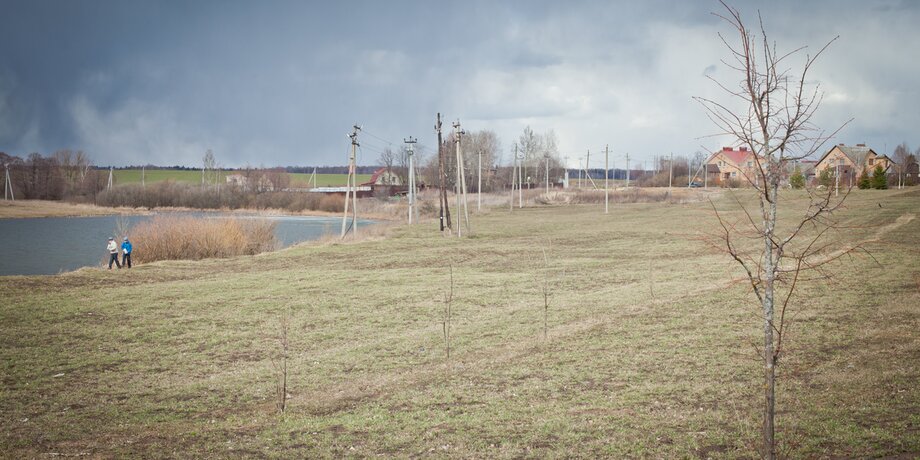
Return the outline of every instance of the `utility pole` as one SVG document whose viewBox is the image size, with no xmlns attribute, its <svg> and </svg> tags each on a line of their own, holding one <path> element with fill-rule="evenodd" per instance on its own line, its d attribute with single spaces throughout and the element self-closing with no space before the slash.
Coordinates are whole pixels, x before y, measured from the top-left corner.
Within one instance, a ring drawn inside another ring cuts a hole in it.
<svg viewBox="0 0 920 460">
<path fill-rule="evenodd" d="M 418 218 L 417 213 L 418 212 L 416 204 L 416 187 L 414 161 L 414 146 L 417 142 L 417 139 L 413 138 L 411 136 L 403 141 L 409 146 L 407 147 L 409 160 L 408 197 L 408 223 L 413 224 L 413 214 L 415 214 L 415 221 L 417 222 Z"/>
<path fill-rule="evenodd" d="M 461 148 L 461 137 L 466 134 L 461 128 L 459 120 L 451 125 L 455 128 L 456 146 L 457 178 L 456 191 L 457 189 L 457 212 L 460 213 L 461 200 L 462 202 L 463 210 L 465 221 L 465 225 L 468 232 L 470 228 L 467 197 L 467 188 L 465 178 L 465 170 L 464 161 Z M 461 236 L 460 227 L 458 224 L 458 237 Z"/>
<path fill-rule="evenodd" d="M 837 166 L 836 164 L 835 177 L 835 196 L 836 198 L 839 194 L 839 189 L 840 175 L 839 160 Z"/>
<path fill-rule="evenodd" d="M 445 228 L 451 229 L 452 227 L 445 180 L 446 176 L 445 168 L 442 149 L 442 125 L 439 112 L 437 116 L 435 127 L 438 145 L 437 149 L 439 174 L 439 219 L 440 231 L 444 232 Z"/>
<path fill-rule="evenodd" d="M 589 164 L 590 160 L 590 149 L 587 149 L 587 153 L 585 163 L 585 175 L 587 179 L 593 183 L 593 182 L 590 175 L 590 168 Z"/>
<path fill-rule="evenodd" d="M 669 191 L 670 193 L 672 187 L 673 173 L 673 153 L 670 153 L 669 162 Z"/>
<path fill-rule="evenodd" d="M 514 199 L 515 185 L 517 172 L 517 168 L 516 151 L 515 155 L 512 159 L 511 182 L 510 196 L 509 205 L 509 212 L 513 212 L 513 205 Z"/>
<path fill-rule="evenodd" d="M 629 155 L 627 151 L 626 156 L 626 189 L 628 189 L 629 188 L 630 176 L 629 159 Z"/>
<path fill-rule="evenodd" d="M 145 188 L 145 166 L 142 166 L 142 188 Z"/>
<path fill-rule="evenodd" d="M 522 169 L 524 166 L 525 155 L 522 151 L 519 158 L 519 153 L 517 147 L 515 147 L 515 157 L 518 161 L 518 188 L 519 208 L 522 208 L 522 190 L 523 176 Z"/>
<path fill-rule="evenodd" d="M 478 175 L 477 198 L 477 212 L 481 210 L 481 199 L 482 177 L 482 155 L 483 153 L 481 148 L 478 153 Z"/>
<path fill-rule="evenodd" d="M 110 166 L 110 170 L 108 178 L 107 186 L 107 190 L 111 191 L 113 187 L 113 168 L 114 167 Z"/>
<path fill-rule="evenodd" d="M 352 146 L 349 161 L 348 177 L 346 183 L 346 190 L 344 210 L 341 233 L 341 237 L 344 238 L 347 232 L 347 222 L 349 207 L 349 194 L 351 194 L 353 211 L 352 228 L 352 234 L 357 237 L 357 221 L 358 217 L 357 210 L 357 201 L 356 197 L 357 193 L 356 178 L 356 148 L 360 145 L 357 140 L 358 131 L 362 130 L 360 126 L 354 124 L 353 131 L 349 136 Z"/>
<path fill-rule="evenodd" d="M 605 188 L 605 214 L 609 213 L 609 144 L 605 146 L 605 180 L 604 184 Z"/>
<path fill-rule="evenodd" d="M 567 189 L 570 186 L 569 181 L 568 157 L 569 156 L 564 156 L 566 157 L 563 157 L 564 162 L 563 163 L 564 169 L 563 188 Z"/>
<path fill-rule="evenodd" d="M 13 190 L 11 183 L 11 180 L 9 172 L 9 165 L 5 163 L 5 180 L 4 199 L 7 200 L 15 201 Z"/>
</svg>

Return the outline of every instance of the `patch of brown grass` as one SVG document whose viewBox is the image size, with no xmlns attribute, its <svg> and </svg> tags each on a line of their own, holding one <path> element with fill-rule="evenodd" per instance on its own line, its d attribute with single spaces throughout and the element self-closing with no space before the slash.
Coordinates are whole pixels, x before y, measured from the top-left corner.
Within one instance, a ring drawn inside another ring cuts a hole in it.
<svg viewBox="0 0 920 460">
<path fill-rule="evenodd" d="M 58 201 L 36 200 L 13 200 L 8 201 L 0 201 L 0 218 L 23 218 L 91 216 L 120 214 L 122 215 L 143 214 L 146 212 L 130 208 L 115 208 L 95 206 L 90 204 L 76 204 Z"/>
<path fill-rule="evenodd" d="M 132 256 L 136 263 L 146 263 L 162 260 L 221 258 L 243 255 L 252 255 L 275 249 L 278 245 L 274 234 L 275 222 L 256 219 L 221 218 L 205 218 L 185 216 L 158 216 L 139 224 L 131 230 L 131 238 L 134 248 Z"/>
</svg>

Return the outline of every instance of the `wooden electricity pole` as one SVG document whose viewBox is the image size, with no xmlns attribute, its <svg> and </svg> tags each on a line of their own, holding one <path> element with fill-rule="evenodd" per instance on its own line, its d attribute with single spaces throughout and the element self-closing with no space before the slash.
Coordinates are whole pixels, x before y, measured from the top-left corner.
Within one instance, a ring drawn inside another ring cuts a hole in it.
<svg viewBox="0 0 920 460">
<path fill-rule="evenodd" d="M 478 153 L 478 175 L 477 198 L 477 211 L 481 211 L 481 199 L 482 177 L 482 155 L 483 153 L 481 148 Z"/>
<path fill-rule="evenodd" d="M 511 182 L 510 195 L 509 208 L 509 212 L 513 211 L 514 196 L 517 171 L 517 163 L 516 154 L 512 159 Z"/>
<path fill-rule="evenodd" d="M 673 153 L 671 153 L 669 159 L 669 191 L 670 191 L 672 187 L 673 173 Z"/>
<path fill-rule="evenodd" d="M 588 150 L 585 162 L 585 174 L 588 180 L 591 184 L 594 190 L 596 190 L 599 188 L 591 176 L 589 170 L 590 150 Z"/>
<path fill-rule="evenodd" d="M 630 176 L 629 159 L 629 155 L 630 154 L 626 153 L 626 188 L 628 189 L 629 188 Z"/>
<path fill-rule="evenodd" d="M 15 201 L 13 190 L 11 183 L 11 180 L 9 172 L 9 165 L 5 163 L 5 180 L 4 199 L 7 200 Z"/>
<path fill-rule="evenodd" d="M 438 147 L 437 148 L 439 174 L 439 219 L 440 231 L 452 228 L 445 180 L 446 176 L 445 168 L 442 149 L 442 125 L 440 117 L 440 113 L 437 113 L 437 117 L 435 126 L 435 130 L 437 134 Z"/>
<path fill-rule="evenodd" d="M 467 187 L 465 177 L 465 171 L 464 160 L 461 147 L 461 137 L 466 134 L 461 128 L 459 120 L 452 125 L 455 130 L 456 160 L 457 166 L 457 182 L 456 186 L 457 200 L 457 210 L 458 214 L 462 203 L 464 222 L 468 232 L 470 229 L 467 196 Z M 460 226 L 458 224 L 458 237 L 461 236 Z"/>
<path fill-rule="evenodd" d="M 346 190 L 343 219 L 341 233 L 341 237 L 344 238 L 347 232 L 347 221 L 349 209 L 349 198 L 351 194 L 353 212 L 352 227 L 352 235 L 357 236 L 358 219 L 357 208 L 357 201 L 356 197 L 357 193 L 356 178 L 356 149 L 359 145 L 357 138 L 358 132 L 362 128 L 354 124 L 353 131 L 349 136 L 352 146 L 349 160 L 348 175 L 346 183 Z"/>
<path fill-rule="evenodd" d="M 522 151 L 519 158 L 519 153 L 517 148 L 515 145 L 515 157 L 518 161 L 518 169 L 517 167 L 518 175 L 518 188 L 519 208 L 522 208 L 522 189 L 523 177 L 522 168 L 524 165 L 525 156 Z"/>
<path fill-rule="evenodd" d="M 418 218 L 418 210 L 416 204 L 416 187 L 414 161 L 414 144 L 417 143 L 417 139 L 413 139 L 411 136 L 403 141 L 409 146 L 407 147 L 409 160 L 408 201 L 409 206 L 408 213 L 408 223 L 413 224 L 413 218 L 414 216 L 417 223 Z"/>
<path fill-rule="evenodd" d="M 605 214 L 609 212 L 609 145 L 605 145 L 605 183 L 604 181 L 605 189 Z"/>
</svg>

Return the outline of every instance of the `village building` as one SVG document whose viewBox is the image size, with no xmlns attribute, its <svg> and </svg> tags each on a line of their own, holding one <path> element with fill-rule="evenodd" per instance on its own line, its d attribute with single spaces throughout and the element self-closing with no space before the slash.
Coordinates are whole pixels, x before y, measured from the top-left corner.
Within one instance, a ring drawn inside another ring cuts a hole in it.
<svg viewBox="0 0 920 460">
<path fill-rule="evenodd" d="M 754 154 L 745 147 L 739 147 L 736 149 L 732 147 L 723 147 L 722 149 L 712 154 L 706 162 L 707 183 L 717 185 L 727 185 L 737 180 L 737 185 L 741 185 L 757 182 L 758 176 L 754 173 L 757 169 L 757 162 Z"/>
<path fill-rule="evenodd" d="M 401 179 L 398 175 L 384 167 L 376 170 L 372 175 L 369 181 L 361 184 L 361 185 L 380 186 L 399 186 L 403 185 Z"/>
<path fill-rule="evenodd" d="M 247 184 L 247 179 L 244 175 L 236 173 L 238 174 L 229 174 L 225 176 L 226 184 L 236 185 L 244 188 Z"/>
<path fill-rule="evenodd" d="M 844 144 L 838 144 L 825 153 L 817 163 L 815 167 L 815 175 L 819 176 L 827 169 L 831 177 L 839 177 L 842 185 L 849 187 L 855 186 L 858 180 L 863 173 L 873 174 L 877 166 L 881 166 L 886 175 L 894 163 L 888 156 L 878 154 L 864 144 L 857 144 L 853 146 L 848 146 Z"/>
</svg>

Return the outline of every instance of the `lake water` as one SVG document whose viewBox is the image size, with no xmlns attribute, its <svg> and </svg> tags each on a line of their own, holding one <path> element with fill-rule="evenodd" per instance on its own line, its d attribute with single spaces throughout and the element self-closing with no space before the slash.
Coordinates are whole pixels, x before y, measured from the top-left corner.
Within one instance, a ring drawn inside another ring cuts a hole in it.
<svg viewBox="0 0 920 460">
<path fill-rule="evenodd" d="M 121 219 L 131 226 L 154 216 L 97 216 L 93 217 L 36 218 L 20 219 L 0 219 L 0 275 L 22 275 L 55 274 L 87 266 L 99 266 L 107 252 L 105 248 L 108 237 L 114 236 L 117 221 Z M 215 213 L 161 213 L 158 215 L 191 215 L 209 218 L 220 218 L 233 217 L 271 220 L 276 223 L 275 235 L 283 248 L 299 242 L 316 239 L 327 234 L 338 234 L 341 230 L 341 218 L 302 216 L 261 216 Z M 359 227 L 368 225 L 372 222 L 359 220 Z"/>
</svg>

